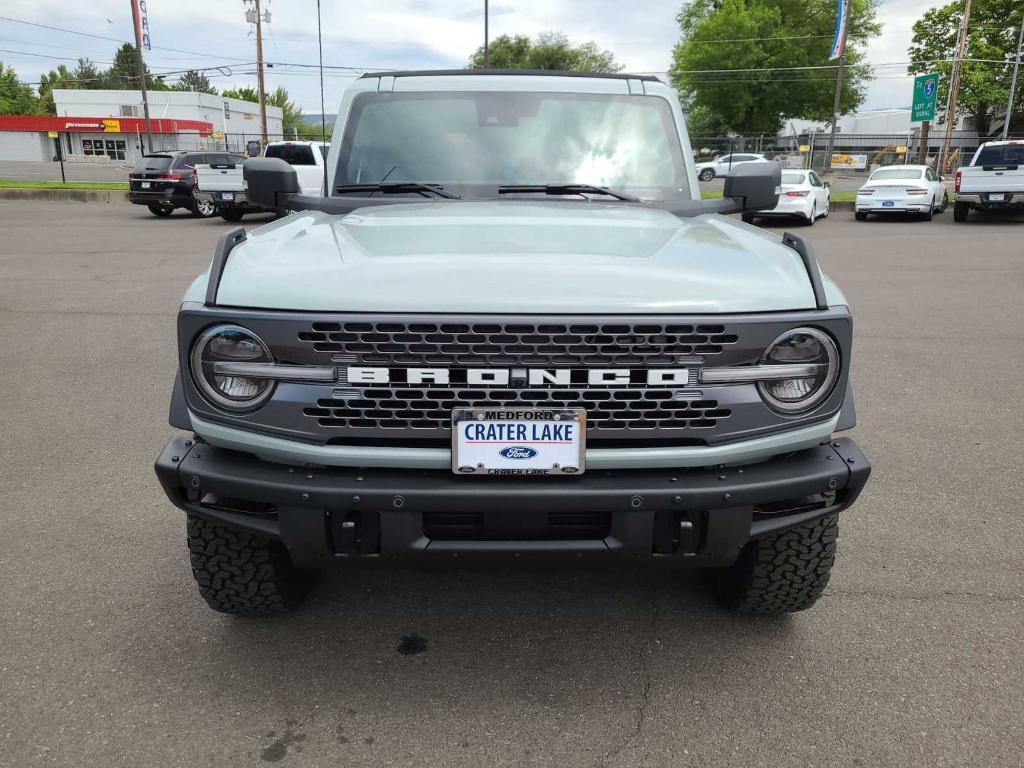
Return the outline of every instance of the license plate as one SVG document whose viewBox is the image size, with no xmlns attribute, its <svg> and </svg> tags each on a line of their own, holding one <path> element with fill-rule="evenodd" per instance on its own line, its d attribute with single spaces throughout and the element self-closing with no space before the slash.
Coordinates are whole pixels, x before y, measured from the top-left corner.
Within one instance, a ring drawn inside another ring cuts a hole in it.
<svg viewBox="0 0 1024 768">
<path fill-rule="evenodd" d="M 586 413 L 583 409 L 539 409 L 457 409 L 452 413 L 452 470 L 457 474 L 515 475 L 578 475 L 584 473 Z"/>
<path fill-rule="evenodd" d="M 141 182 L 141 184 L 140 185 L 142 189 L 147 189 L 151 187 L 151 183 L 149 182 Z"/>
<path fill-rule="evenodd" d="M 882 202 L 882 206 L 885 207 L 894 207 L 895 205 L 895 201 L 888 201 L 888 200 Z"/>
<path fill-rule="evenodd" d="M 227 201 L 234 201 L 234 194 L 230 192 L 225 192 L 221 194 L 222 200 Z"/>
<path fill-rule="evenodd" d="M 1004 201 L 1005 197 L 1003 193 L 993 193 L 989 195 L 989 200 L 992 202 L 1000 202 Z"/>
</svg>

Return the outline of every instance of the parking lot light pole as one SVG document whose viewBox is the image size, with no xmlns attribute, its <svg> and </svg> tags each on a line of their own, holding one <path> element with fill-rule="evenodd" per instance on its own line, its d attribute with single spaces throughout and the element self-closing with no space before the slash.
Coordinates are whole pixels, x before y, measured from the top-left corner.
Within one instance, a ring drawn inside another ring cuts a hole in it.
<svg viewBox="0 0 1024 768">
<path fill-rule="evenodd" d="M 143 154 L 153 151 L 153 142 L 145 75 L 145 67 L 142 52 L 142 28 L 140 23 L 138 6 L 136 0 L 131 0 L 131 4 L 133 19 L 133 26 L 135 30 L 136 50 L 138 72 L 145 119 L 147 139 L 146 147 L 143 147 Z"/>
<path fill-rule="evenodd" d="M 1003 140 L 1007 140 L 1011 121 L 1013 114 L 1013 107 L 1016 89 L 1018 74 L 1022 52 L 1024 48 L 1024 17 L 1022 17 L 1019 37 L 1009 95 L 1004 123 L 1002 136 Z"/>
</svg>

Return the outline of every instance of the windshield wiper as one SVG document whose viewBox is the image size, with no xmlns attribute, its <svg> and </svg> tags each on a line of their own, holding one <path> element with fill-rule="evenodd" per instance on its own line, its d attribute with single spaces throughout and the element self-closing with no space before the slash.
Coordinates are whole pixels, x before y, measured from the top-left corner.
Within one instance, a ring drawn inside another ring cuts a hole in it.
<svg viewBox="0 0 1024 768">
<path fill-rule="evenodd" d="M 366 184 L 351 184 L 339 185 L 334 188 L 336 193 L 372 192 L 391 193 L 418 193 L 424 196 L 432 196 L 447 199 L 462 199 L 461 195 L 444 190 L 441 185 L 416 182 L 397 182 L 385 182 Z"/>
<path fill-rule="evenodd" d="M 641 202 L 639 198 L 619 193 L 611 190 L 607 187 L 587 184 L 569 183 L 565 184 L 527 185 L 506 185 L 498 186 L 498 195 L 518 192 L 527 193 L 542 193 L 550 195 L 586 195 L 590 194 L 610 196 L 619 200 L 634 202 Z"/>
</svg>

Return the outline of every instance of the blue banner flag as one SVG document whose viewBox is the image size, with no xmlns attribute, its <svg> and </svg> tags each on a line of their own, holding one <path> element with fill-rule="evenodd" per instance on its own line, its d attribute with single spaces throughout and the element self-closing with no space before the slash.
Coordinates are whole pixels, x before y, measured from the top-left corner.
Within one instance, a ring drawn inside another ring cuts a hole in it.
<svg viewBox="0 0 1024 768">
<path fill-rule="evenodd" d="M 834 60 L 840 57 L 845 53 L 846 41 L 847 7 L 847 0 L 837 0 L 837 18 L 834 39 L 829 59 Z"/>
</svg>

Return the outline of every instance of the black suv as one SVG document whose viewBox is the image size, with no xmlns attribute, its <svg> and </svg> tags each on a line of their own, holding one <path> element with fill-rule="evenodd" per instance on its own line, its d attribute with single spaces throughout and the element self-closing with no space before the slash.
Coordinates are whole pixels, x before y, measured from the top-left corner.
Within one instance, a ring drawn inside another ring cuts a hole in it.
<svg viewBox="0 0 1024 768">
<path fill-rule="evenodd" d="M 129 175 L 129 201 L 134 204 L 146 205 L 153 214 L 159 216 L 168 216 L 177 208 L 186 208 L 196 217 L 211 217 L 217 213 L 216 207 L 210 202 L 196 200 L 193 193 L 196 179 L 194 168 L 199 164 L 227 164 L 242 163 L 245 159 L 243 155 L 225 152 L 181 152 L 147 154 L 134 166 Z"/>
</svg>

